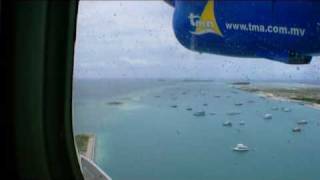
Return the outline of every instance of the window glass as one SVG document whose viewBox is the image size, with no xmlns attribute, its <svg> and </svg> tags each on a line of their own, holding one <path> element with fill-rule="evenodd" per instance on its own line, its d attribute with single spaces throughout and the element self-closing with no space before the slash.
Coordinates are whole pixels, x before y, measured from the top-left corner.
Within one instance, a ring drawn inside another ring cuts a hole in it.
<svg viewBox="0 0 320 180">
<path fill-rule="evenodd" d="M 178 42 L 172 27 L 174 8 L 162 1 L 80 1 L 78 17 L 75 62 L 73 109 L 74 113 L 74 130 L 79 153 L 94 161 L 107 175 L 116 180 L 138 179 L 143 180 L 181 180 L 208 179 L 229 180 L 240 179 L 251 180 L 274 179 L 283 180 L 316 179 L 320 177 L 319 165 L 320 161 L 320 91 L 319 57 L 314 57 L 311 63 L 306 65 L 291 65 L 260 58 L 242 58 L 195 52 L 187 49 Z"/>
</svg>

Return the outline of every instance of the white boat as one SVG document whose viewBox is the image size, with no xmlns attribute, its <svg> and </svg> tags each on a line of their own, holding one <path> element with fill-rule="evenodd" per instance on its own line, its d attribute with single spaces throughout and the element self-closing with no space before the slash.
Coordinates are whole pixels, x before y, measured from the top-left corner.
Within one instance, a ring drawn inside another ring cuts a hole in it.
<svg viewBox="0 0 320 180">
<path fill-rule="evenodd" d="M 285 112 L 291 112 L 291 109 L 289 108 L 283 108 L 281 109 Z"/>
<path fill-rule="evenodd" d="M 245 122 L 244 121 L 240 121 L 239 125 L 240 124 L 241 125 L 245 125 Z"/>
<path fill-rule="evenodd" d="M 305 120 L 300 120 L 302 121 L 298 121 L 297 124 L 300 125 L 305 125 L 309 123 Z"/>
<path fill-rule="evenodd" d="M 243 144 L 238 144 L 232 149 L 235 151 L 243 152 L 244 151 L 248 151 L 249 150 L 248 146 L 247 146 Z"/>
<path fill-rule="evenodd" d="M 199 112 L 195 112 L 193 115 L 197 117 L 202 117 L 206 115 L 205 111 L 201 111 Z"/>
<path fill-rule="evenodd" d="M 227 121 L 223 123 L 223 126 L 227 126 L 231 127 L 232 125 L 233 124 L 229 121 Z"/>
<path fill-rule="evenodd" d="M 272 119 L 272 114 L 265 114 L 264 117 L 264 119 Z"/>
<path fill-rule="evenodd" d="M 300 127 L 296 127 L 291 130 L 294 132 L 301 132 L 301 128 Z"/>
</svg>

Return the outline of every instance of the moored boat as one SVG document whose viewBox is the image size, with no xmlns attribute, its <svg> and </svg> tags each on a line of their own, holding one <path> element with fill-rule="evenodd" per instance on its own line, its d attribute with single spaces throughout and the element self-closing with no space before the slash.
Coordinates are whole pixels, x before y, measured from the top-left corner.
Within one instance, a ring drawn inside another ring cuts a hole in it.
<svg viewBox="0 0 320 180">
<path fill-rule="evenodd" d="M 301 128 L 300 127 L 296 127 L 292 129 L 292 132 L 301 132 Z"/>
<path fill-rule="evenodd" d="M 267 120 L 272 119 L 272 114 L 265 114 L 264 117 L 264 119 L 269 119 Z"/>
<path fill-rule="evenodd" d="M 205 116 L 206 115 L 205 111 L 199 111 L 201 112 L 196 112 L 192 115 L 199 117 Z"/>
<path fill-rule="evenodd" d="M 232 125 L 233 124 L 229 121 L 225 121 L 223 124 L 223 126 L 231 127 Z"/>
<path fill-rule="evenodd" d="M 298 121 L 297 124 L 300 125 L 305 125 L 309 123 L 305 120 L 300 120 L 302 121 Z"/>
<path fill-rule="evenodd" d="M 232 149 L 235 151 L 242 152 L 249 151 L 249 150 L 248 146 L 247 146 L 243 144 L 238 144 Z"/>
</svg>

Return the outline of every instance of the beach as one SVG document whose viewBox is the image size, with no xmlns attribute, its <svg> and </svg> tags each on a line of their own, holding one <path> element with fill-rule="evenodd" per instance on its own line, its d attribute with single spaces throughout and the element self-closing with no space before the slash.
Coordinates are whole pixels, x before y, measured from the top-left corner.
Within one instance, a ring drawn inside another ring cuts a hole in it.
<svg viewBox="0 0 320 180">
<path fill-rule="evenodd" d="M 302 105 L 320 110 L 320 87 L 316 86 L 306 87 L 307 86 L 299 87 L 290 87 L 292 88 L 278 86 L 278 87 L 273 86 L 269 87 L 268 88 L 267 84 L 261 85 L 256 85 L 248 84 L 246 85 L 240 85 L 232 86 L 235 88 L 246 91 L 254 93 L 261 97 L 269 98 L 278 101 L 289 101 L 294 103 L 298 103 Z M 317 103 L 313 102 L 316 101 Z"/>
</svg>

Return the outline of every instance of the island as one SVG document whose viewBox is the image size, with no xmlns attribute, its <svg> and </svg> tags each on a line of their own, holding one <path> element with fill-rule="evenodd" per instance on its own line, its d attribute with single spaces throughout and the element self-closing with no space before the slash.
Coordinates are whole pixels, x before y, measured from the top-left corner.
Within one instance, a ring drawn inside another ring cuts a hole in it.
<svg viewBox="0 0 320 180">
<path fill-rule="evenodd" d="M 203 82 L 207 83 L 210 82 L 208 83 L 212 82 L 216 82 L 214 80 L 210 79 L 183 79 L 182 82 L 191 82 L 189 83 L 198 82 L 203 83 Z"/>
<path fill-rule="evenodd" d="M 256 93 L 262 97 L 271 98 L 279 100 L 288 100 L 295 101 L 302 105 L 308 105 L 318 109 L 320 109 L 320 87 L 314 86 L 301 86 L 297 87 L 285 86 L 280 86 L 254 85 L 238 85 L 233 87 L 244 91 Z"/>
<path fill-rule="evenodd" d="M 123 105 L 125 103 L 118 101 L 113 101 L 111 102 L 107 102 L 108 105 L 115 106 Z"/>
<path fill-rule="evenodd" d="M 238 81 L 240 82 L 236 82 L 230 83 L 233 85 L 250 85 L 250 82 L 244 81 Z"/>
</svg>

